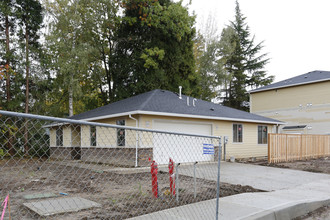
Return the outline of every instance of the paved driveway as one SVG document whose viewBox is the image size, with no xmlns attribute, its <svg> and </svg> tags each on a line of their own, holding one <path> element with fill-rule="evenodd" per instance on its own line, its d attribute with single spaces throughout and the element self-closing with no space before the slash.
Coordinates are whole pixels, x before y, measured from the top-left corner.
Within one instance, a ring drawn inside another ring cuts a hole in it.
<svg viewBox="0 0 330 220">
<path fill-rule="evenodd" d="M 233 184 L 248 185 L 258 189 L 269 191 L 292 188 L 301 185 L 306 184 L 320 180 L 330 180 L 330 175 L 296 170 L 286 169 L 239 163 L 221 162 L 221 174 L 220 178 L 221 182 L 224 182 Z M 196 176 L 199 178 L 203 178 L 216 181 L 217 177 L 217 163 L 209 163 L 205 164 L 196 164 Z M 185 174 L 183 175 L 193 176 L 193 165 L 179 165 L 179 174 Z M 166 169 L 162 168 L 163 171 L 167 171 Z"/>
<path fill-rule="evenodd" d="M 234 184 L 249 185 L 255 188 L 266 190 L 272 192 L 244 193 L 226 197 L 220 199 L 219 219 L 242 219 L 247 220 L 258 219 L 262 220 L 275 219 L 292 219 L 303 215 L 320 207 L 330 204 L 330 192 L 329 188 L 330 182 L 330 175 L 306 172 L 280 168 L 275 168 L 246 164 L 223 162 L 221 164 L 221 181 Z M 215 212 L 216 200 L 214 199 L 161 211 L 133 218 L 135 220 L 164 219 L 168 220 L 215 219 Z M 217 180 L 217 163 L 210 164 L 197 164 L 196 177 L 212 180 Z M 183 165 L 179 167 L 179 174 L 193 176 L 193 165 Z M 161 170 L 166 171 L 165 166 Z"/>
</svg>

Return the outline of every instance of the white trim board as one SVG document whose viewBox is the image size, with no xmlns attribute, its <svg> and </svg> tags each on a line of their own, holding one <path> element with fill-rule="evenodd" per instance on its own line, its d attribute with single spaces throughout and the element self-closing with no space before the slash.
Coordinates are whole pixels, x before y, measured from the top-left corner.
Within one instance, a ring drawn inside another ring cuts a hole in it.
<svg viewBox="0 0 330 220">
<path fill-rule="evenodd" d="M 126 112 L 108 115 L 101 116 L 97 117 L 83 119 L 81 120 L 90 121 L 100 120 L 102 119 L 120 117 L 130 115 L 134 115 L 138 114 L 143 115 L 167 116 L 172 117 L 193 118 L 199 119 L 220 120 L 225 121 L 246 122 L 269 124 L 278 125 L 287 124 L 283 122 L 262 121 L 262 120 L 242 119 L 236 118 L 218 117 L 212 116 L 194 115 L 186 114 L 170 113 L 162 112 L 146 111 L 142 111 L 138 110 L 136 111 Z"/>
</svg>

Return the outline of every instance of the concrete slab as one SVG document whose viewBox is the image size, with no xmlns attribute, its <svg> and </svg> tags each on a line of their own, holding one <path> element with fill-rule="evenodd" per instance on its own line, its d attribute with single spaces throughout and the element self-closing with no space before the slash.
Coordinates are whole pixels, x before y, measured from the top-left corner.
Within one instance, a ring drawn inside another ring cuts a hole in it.
<svg viewBox="0 0 330 220">
<path fill-rule="evenodd" d="M 287 169 L 270 167 L 247 164 L 222 162 L 221 165 L 221 181 L 234 184 L 248 185 L 258 189 L 260 189 L 268 191 L 284 189 L 294 188 L 298 186 L 322 180 L 323 179 L 330 179 L 330 176 L 326 174 L 314 173 L 303 171 Z"/>
<path fill-rule="evenodd" d="M 67 197 L 65 198 L 53 199 L 27 203 L 23 203 L 23 205 L 35 212 L 41 216 L 47 216 L 64 213 L 69 212 L 76 212 L 81 210 L 86 209 L 97 207 L 101 207 L 101 205 L 97 203 L 83 198 L 77 197 Z"/>
<path fill-rule="evenodd" d="M 130 220 L 151 220 L 155 219 L 174 220 L 180 219 L 181 220 L 190 220 L 211 219 L 215 219 L 215 215 L 216 199 L 205 201 L 183 206 L 169 209 L 133 218 Z M 219 219 L 237 219 L 243 215 L 248 215 L 252 212 L 257 213 L 263 210 L 262 209 L 247 207 L 244 205 L 229 203 L 224 201 L 220 201 L 221 212 L 219 214 Z M 233 210 L 237 210 L 234 213 Z"/>
<path fill-rule="evenodd" d="M 258 189 L 269 191 L 292 188 L 296 187 L 300 185 L 311 183 L 317 181 L 323 180 L 330 179 L 330 176 L 326 174 L 308 172 L 304 171 L 295 170 L 263 166 L 239 163 L 221 162 L 221 169 L 220 167 L 221 177 L 220 175 L 221 182 L 224 182 L 233 184 L 248 185 Z M 217 163 L 207 163 L 203 164 L 197 164 L 196 169 L 196 177 L 216 181 L 217 177 Z M 181 165 L 179 168 L 179 174 L 193 176 L 193 165 Z M 162 171 L 167 172 L 169 168 L 161 168 Z"/>
<path fill-rule="evenodd" d="M 234 184 L 249 185 L 261 189 L 271 191 L 269 192 L 247 193 L 220 198 L 219 219 L 239 219 L 250 220 L 254 219 L 265 220 L 289 220 L 298 217 L 325 205 L 330 205 L 330 175 L 293 170 L 260 166 L 247 164 L 231 163 L 225 162 L 221 164 L 221 181 Z M 215 213 L 216 199 L 197 203 L 166 210 L 134 218 L 132 219 L 215 219 Z M 199 164 L 196 173 L 197 177 L 216 181 L 216 164 Z M 191 176 L 193 175 L 193 166 L 181 165 L 179 171 L 180 174 Z"/>
<path fill-rule="evenodd" d="M 31 194 L 25 195 L 22 197 L 27 200 L 37 199 L 50 198 L 57 197 L 58 195 L 54 193 L 39 193 L 35 194 Z"/>
</svg>

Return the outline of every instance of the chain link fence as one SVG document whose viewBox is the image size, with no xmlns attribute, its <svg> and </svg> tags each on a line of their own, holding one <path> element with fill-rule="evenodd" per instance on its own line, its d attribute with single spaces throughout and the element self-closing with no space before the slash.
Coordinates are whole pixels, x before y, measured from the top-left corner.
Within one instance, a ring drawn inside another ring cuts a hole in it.
<svg viewBox="0 0 330 220">
<path fill-rule="evenodd" d="M 124 122 L 119 120 L 116 125 L 87 122 L 11 112 L 0 111 L 0 197 L 2 205 L 1 212 L 5 219 L 126 219 L 145 215 L 167 209 L 217 198 L 218 193 L 219 167 L 218 159 L 220 138 L 211 136 L 202 136 L 164 132 L 121 126 Z M 214 219 L 217 213 L 217 200 L 214 200 Z"/>
</svg>

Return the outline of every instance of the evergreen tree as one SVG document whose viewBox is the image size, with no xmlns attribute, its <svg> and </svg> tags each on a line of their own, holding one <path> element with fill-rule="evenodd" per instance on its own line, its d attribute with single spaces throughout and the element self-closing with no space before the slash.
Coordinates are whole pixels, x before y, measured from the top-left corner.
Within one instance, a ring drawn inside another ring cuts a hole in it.
<svg viewBox="0 0 330 220">
<path fill-rule="evenodd" d="M 20 43 L 25 50 L 25 77 L 26 81 L 25 88 L 25 113 L 29 113 L 30 99 L 30 80 L 31 76 L 30 71 L 31 62 L 30 60 L 31 52 L 35 49 L 39 47 L 39 30 L 41 26 L 43 20 L 42 9 L 40 2 L 36 0 L 16 0 L 17 7 L 18 24 L 20 28 L 19 38 L 25 43 Z M 24 145 L 25 153 L 28 154 L 30 149 L 28 142 L 28 126 L 27 121 L 24 125 Z"/>
<path fill-rule="evenodd" d="M 128 0 L 123 3 L 124 11 L 123 21 L 117 36 L 118 46 L 116 47 L 115 68 L 117 78 L 114 78 L 114 84 L 116 87 L 117 100 L 158 88 L 174 91 L 178 91 L 178 86 L 183 86 L 183 93 L 191 95 L 198 96 L 201 92 L 198 86 L 199 77 L 194 68 L 193 41 L 195 30 L 193 27 L 195 18 L 189 15 L 187 9 L 179 3 L 174 3 L 169 0 Z"/>
<path fill-rule="evenodd" d="M 1 106 L 8 110 L 13 110 L 13 106 L 11 102 L 11 81 L 13 77 L 13 54 L 10 48 L 10 43 L 15 27 L 14 20 L 15 22 L 15 6 L 14 8 L 15 2 L 12 0 L 4 0 L 0 2 L 0 30 L 3 34 L 4 31 L 5 40 L 4 42 L 0 42 L 0 46 L 1 50 L 0 55 L 0 67 L 1 81 L 6 85 L 0 85 L 0 93 L 1 95 L 1 89 L 4 88 L 2 91 L 5 94 L 0 97 L 4 96 L 6 101 L 0 100 Z M 5 79 L 5 81 L 1 80 Z"/>
<path fill-rule="evenodd" d="M 19 25 L 21 29 L 19 35 L 21 39 L 25 41 L 22 45 L 25 50 L 25 73 L 26 83 L 25 87 L 26 95 L 25 109 L 25 113 L 29 113 L 29 99 L 30 93 L 29 95 L 30 86 L 29 88 L 30 78 L 30 63 L 31 49 L 40 47 L 38 42 L 40 35 L 38 31 L 40 30 L 41 26 L 43 20 L 42 9 L 40 2 L 36 0 L 16 0 L 17 4 L 17 13 L 19 20 Z"/>
<path fill-rule="evenodd" d="M 241 12 L 238 2 L 236 0 L 235 20 L 230 23 L 230 26 L 224 29 L 222 34 L 226 36 L 225 42 L 226 48 L 222 45 L 220 48 L 220 53 L 222 57 L 223 68 L 227 76 L 230 76 L 230 80 L 228 86 L 225 90 L 226 96 L 223 102 L 224 105 L 243 110 L 248 110 L 249 103 L 248 105 L 249 98 L 247 92 L 247 88 L 257 88 L 255 87 L 266 85 L 272 82 L 274 77 L 272 76 L 267 77 L 264 67 L 268 62 L 267 54 L 258 55 L 263 47 L 261 42 L 255 46 L 254 37 L 250 38 L 250 31 L 248 26 L 245 22 L 246 18 Z"/>
</svg>

